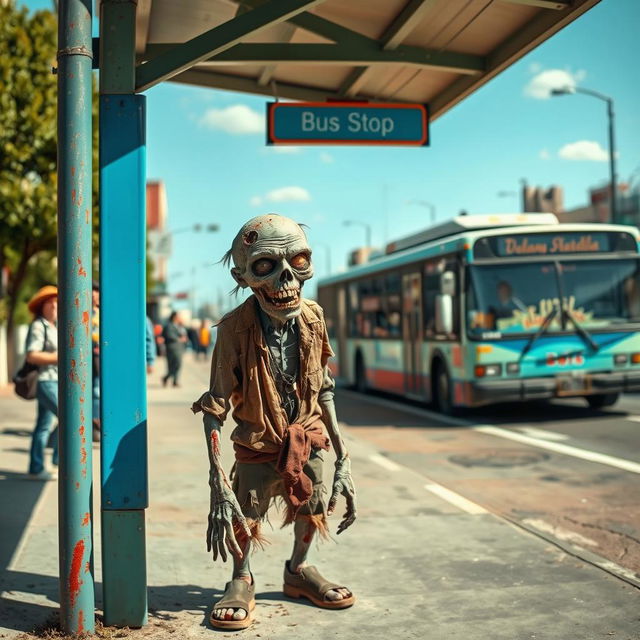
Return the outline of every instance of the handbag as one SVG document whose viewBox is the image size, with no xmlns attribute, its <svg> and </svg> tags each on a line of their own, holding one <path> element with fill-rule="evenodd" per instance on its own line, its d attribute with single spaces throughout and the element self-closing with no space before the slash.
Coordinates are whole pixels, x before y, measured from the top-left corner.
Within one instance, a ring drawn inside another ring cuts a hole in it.
<svg viewBox="0 0 640 640">
<path fill-rule="evenodd" d="M 12 378 L 14 385 L 14 390 L 16 394 L 24 399 L 29 400 L 35 399 L 38 379 L 39 366 L 29 362 L 25 359 L 24 363 Z M 43 348 L 46 347 L 47 335 L 47 325 L 43 323 L 45 334 Z M 29 338 L 31 331 L 30 327 L 27 339 L 28 344 Z"/>
</svg>

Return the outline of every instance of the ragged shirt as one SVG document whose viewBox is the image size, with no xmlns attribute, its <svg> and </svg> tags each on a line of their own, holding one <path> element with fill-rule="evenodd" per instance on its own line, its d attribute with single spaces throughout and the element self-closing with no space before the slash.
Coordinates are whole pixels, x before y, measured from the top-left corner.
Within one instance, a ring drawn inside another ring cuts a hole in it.
<svg viewBox="0 0 640 640">
<path fill-rule="evenodd" d="M 290 423 L 294 422 L 297 415 L 298 405 L 297 381 L 299 373 L 299 344 L 297 323 L 295 318 L 290 319 L 280 327 L 275 327 L 270 317 L 258 305 L 258 314 L 268 350 L 270 354 L 271 368 L 282 403 Z"/>
<path fill-rule="evenodd" d="M 258 313 L 258 301 L 252 296 L 223 318 L 218 326 L 218 332 L 211 365 L 210 388 L 191 406 L 194 413 L 205 411 L 215 416 L 222 424 L 233 404 L 233 419 L 237 425 L 230 436 L 236 445 L 261 453 L 279 453 L 290 420 L 284 408 L 273 377 L 269 352 Z M 311 300 L 301 300 L 301 313 L 297 318 L 299 362 L 296 389 L 298 404 L 296 421 L 306 431 L 316 434 L 323 434 L 322 411 L 318 401 L 321 394 L 326 397 L 333 396 L 334 383 L 328 371 L 327 362 L 332 355 L 321 307 Z"/>
</svg>

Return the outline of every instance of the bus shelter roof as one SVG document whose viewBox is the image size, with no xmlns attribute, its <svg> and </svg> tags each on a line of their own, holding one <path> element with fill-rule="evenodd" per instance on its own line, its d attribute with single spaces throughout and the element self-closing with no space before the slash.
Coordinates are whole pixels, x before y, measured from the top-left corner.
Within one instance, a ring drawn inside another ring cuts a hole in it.
<svg viewBox="0 0 640 640">
<path fill-rule="evenodd" d="M 294 100 L 315 101 L 338 100 L 428 103 L 433 120 L 599 2 L 595 0 L 185 0 L 139 0 L 136 21 L 136 91 L 142 91 L 164 80 Z"/>
</svg>

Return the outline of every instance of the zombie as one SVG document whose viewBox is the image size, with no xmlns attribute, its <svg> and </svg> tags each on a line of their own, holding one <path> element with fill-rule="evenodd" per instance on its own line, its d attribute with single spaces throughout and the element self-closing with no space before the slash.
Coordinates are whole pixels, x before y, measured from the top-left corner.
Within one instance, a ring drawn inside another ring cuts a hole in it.
<svg viewBox="0 0 640 640">
<path fill-rule="evenodd" d="M 240 629 L 250 626 L 255 602 L 255 583 L 249 562 L 250 547 L 262 542 L 261 525 L 273 500 L 281 499 L 285 507 L 284 524 L 294 524 L 294 549 L 284 568 L 284 594 L 296 598 L 305 597 L 319 607 L 339 609 L 351 606 L 356 598 L 349 588 L 327 581 L 314 566 L 307 565 L 307 556 L 314 537 L 328 537 L 327 515 L 332 515 L 340 495 L 346 499 L 346 511 L 336 530 L 339 535 L 356 520 L 356 499 L 348 453 L 340 434 L 334 404 L 334 384 L 326 362 L 332 356 L 321 306 L 302 298 L 303 285 L 313 274 L 310 249 L 303 229 L 293 220 L 274 214 L 255 217 L 242 227 L 225 257 L 238 288 L 250 288 L 254 294 L 220 321 L 211 366 L 210 388 L 192 406 L 193 413 L 202 412 L 209 459 L 210 510 L 205 542 L 214 559 L 227 560 L 227 551 L 233 558 L 233 574 L 223 596 L 214 606 L 209 620 L 215 628 Z M 231 433 L 236 461 L 229 478 L 224 472 L 220 456 L 221 428 L 232 404 L 235 427 Z M 332 489 L 328 505 L 324 504 L 323 463 L 331 445 L 336 456 Z"/>
</svg>

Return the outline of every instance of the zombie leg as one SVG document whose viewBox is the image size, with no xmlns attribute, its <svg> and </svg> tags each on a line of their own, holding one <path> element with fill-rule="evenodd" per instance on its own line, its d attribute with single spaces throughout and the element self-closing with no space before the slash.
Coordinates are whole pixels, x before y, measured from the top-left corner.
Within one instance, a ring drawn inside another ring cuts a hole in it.
<svg viewBox="0 0 640 640">
<path fill-rule="evenodd" d="M 246 536 L 241 530 L 236 529 L 236 539 L 242 551 L 242 559 L 237 556 L 233 556 L 233 570 L 232 581 L 238 579 L 252 585 L 253 580 L 250 568 L 250 553 L 251 539 Z M 243 620 L 247 617 L 248 613 L 245 609 L 224 607 L 224 596 L 220 603 L 214 606 L 212 617 L 221 620 Z M 248 524 L 252 532 L 257 530 L 258 523 L 254 521 L 248 520 Z"/>
<path fill-rule="evenodd" d="M 312 542 L 317 533 L 323 536 L 327 536 L 327 528 L 325 514 L 321 513 L 316 515 L 300 515 L 295 519 L 294 526 L 294 544 L 291 557 L 288 563 L 288 570 L 294 574 L 299 574 L 304 568 L 308 566 L 307 559 Z M 351 592 L 345 588 L 341 588 L 336 590 L 331 590 L 326 593 L 325 598 L 330 601 L 337 601 L 351 597 Z"/>
</svg>

